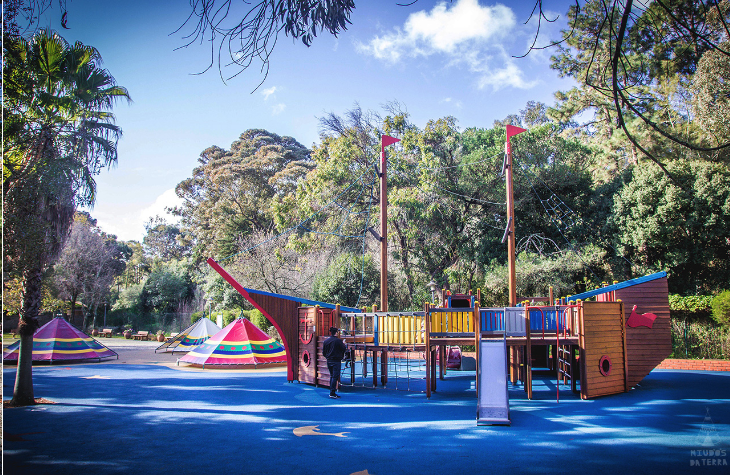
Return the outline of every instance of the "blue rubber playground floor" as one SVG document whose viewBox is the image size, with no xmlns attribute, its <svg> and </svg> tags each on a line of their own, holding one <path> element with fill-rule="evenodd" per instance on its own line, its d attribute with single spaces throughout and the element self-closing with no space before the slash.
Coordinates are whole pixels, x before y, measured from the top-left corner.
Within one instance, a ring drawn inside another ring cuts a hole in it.
<svg viewBox="0 0 730 475">
<path fill-rule="evenodd" d="M 429 401 L 423 393 L 384 389 L 344 388 L 340 400 L 329 399 L 327 389 L 286 381 L 286 371 L 190 371 L 165 366 L 116 364 L 115 363 L 33 366 L 35 395 L 57 403 L 3 410 L 3 470 L 5 474 L 121 474 L 134 473 L 177 474 L 312 474 L 351 475 L 532 473 L 563 474 L 653 474 L 730 473 L 730 373 L 654 370 L 637 388 L 623 394 L 583 402 L 563 385 L 556 404 L 554 378 L 535 376 L 534 400 L 527 400 L 521 387 L 509 387 L 512 426 L 477 426 L 474 373 L 450 372 Z M 11 399 L 16 367 L 3 367 L 3 398 Z"/>
</svg>

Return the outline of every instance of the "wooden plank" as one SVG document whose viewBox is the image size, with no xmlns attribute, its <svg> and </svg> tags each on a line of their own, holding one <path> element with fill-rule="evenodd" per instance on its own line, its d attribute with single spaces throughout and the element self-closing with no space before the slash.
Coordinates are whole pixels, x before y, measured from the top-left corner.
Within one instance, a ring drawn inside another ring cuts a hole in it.
<svg viewBox="0 0 730 475">
<path fill-rule="evenodd" d="M 629 345 L 640 346 L 660 345 L 658 346 L 671 345 L 671 335 L 668 337 L 663 337 L 648 338 L 644 335 L 637 335 L 632 332 L 628 332 L 627 339 Z"/>
<path fill-rule="evenodd" d="M 629 347 L 627 352 L 634 357 L 638 357 L 641 359 L 645 359 L 666 358 L 672 351 L 671 346 L 659 346 L 655 347 Z"/>
<path fill-rule="evenodd" d="M 611 374 L 605 377 L 601 377 L 589 378 L 586 382 L 589 388 L 601 387 L 605 387 L 615 385 L 619 385 L 623 390 L 624 382 L 624 377 L 623 372 L 620 373 L 616 372 L 615 374 L 612 368 Z"/>
<path fill-rule="evenodd" d="M 617 380 L 612 382 L 608 382 L 604 384 L 598 384 L 594 383 L 588 387 L 589 393 L 591 397 L 594 397 L 602 395 L 615 394 L 619 393 L 624 392 L 624 381 L 622 377 Z"/>
<path fill-rule="evenodd" d="M 606 308 L 591 308 L 589 317 L 590 321 L 601 320 L 606 320 L 611 319 L 617 315 L 618 311 L 618 307 L 615 303 L 611 303 L 610 308 L 607 304 Z"/>
<path fill-rule="evenodd" d="M 618 347 L 605 348 L 601 348 L 591 347 L 585 349 L 585 354 L 587 359 L 585 361 L 589 363 L 593 361 L 597 364 L 601 357 L 605 355 L 612 359 L 612 363 L 614 360 L 623 362 L 624 360 L 622 351 L 619 345 Z"/>
<path fill-rule="evenodd" d="M 603 379 L 590 379 L 585 382 L 586 385 L 589 390 L 592 390 L 604 388 L 619 387 L 623 392 L 624 385 L 624 381 L 623 374 L 619 374 L 614 376 L 612 370 L 612 375 Z"/>
<path fill-rule="evenodd" d="M 585 349 L 587 352 L 595 354 L 596 353 L 614 353 L 618 354 L 623 352 L 619 342 L 604 342 L 606 343 L 594 344 Z"/>
<path fill-rule="evenodd" d="M 632 355 L 633 358 L 652 360 L 656 358 L 667 358 L 662 352 L 671 351 L 672 349 L 670 345 L 665 347 L 658 347 L 648 348 L 642 347 L 634 348 L 630 347 L 628 352 Z"/>
<path fill-rule="evenodd" d="M 646 342 L 649 343 L 657 341 L 671 341 L 671 335 L 669 325 L 665 328 L 655 325 L 656 332 L 645 331 L 641 328 L 627 328 L 627 339 L 636 343 Z"/>
<path fill-rule="evenodd" d="M 598 331 L 590 331 L 584 332 L 583 336 L 592 342 L 597 343 L 604 341 L 618 341 L 620 344 L 623 340 L 621 336 L 621 328 L 616 328 L 608 330 L 602 332 Z"/>
<path fill-rule="evenodd" d="M 604 383 L 600 383 L 596 382 L 592 383 L 588 383 L 588 390 L 589 396 L 593 397 L 597 395 L 596 393 L 607 393 L 614 394 L 624 392 L 625 383 L 623 377 L 622 377 L 612 381 L 608 381 Z"/>
</svg>

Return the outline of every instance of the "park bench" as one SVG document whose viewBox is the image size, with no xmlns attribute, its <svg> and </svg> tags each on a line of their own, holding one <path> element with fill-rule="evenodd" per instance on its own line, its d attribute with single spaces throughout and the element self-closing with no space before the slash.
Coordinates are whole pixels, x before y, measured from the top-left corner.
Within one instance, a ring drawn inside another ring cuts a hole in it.
<svg viewBox="0 0 730 475">
<path fill-rule="evenodd" d="M 19 337 L 17 330 L 17 328 L 13 328 L 15 329 L 11 329 L 10 332 L 12 334 L 13 338 L 15 338 Z"/>
<path fill-rule="evenodd" d="M 145 340 L 145 341 L 149 339 L 149 331 L 139 331 L 139 332 L 133 335 L 133 339 L 138 340 Z"/>
<path fill-rule="evenodd" d="M 165 341 L 170 341 L 174 339 L 179 333 L 171 333 L 171 335 L 165 339 L 167 340 Z"/>
<path fill-rule="evenodd" d="M 112 336 L 112 329 L 106 328 L 99 332 L 99 337 L 104 338 L 111 338 Z"/>
</svg>

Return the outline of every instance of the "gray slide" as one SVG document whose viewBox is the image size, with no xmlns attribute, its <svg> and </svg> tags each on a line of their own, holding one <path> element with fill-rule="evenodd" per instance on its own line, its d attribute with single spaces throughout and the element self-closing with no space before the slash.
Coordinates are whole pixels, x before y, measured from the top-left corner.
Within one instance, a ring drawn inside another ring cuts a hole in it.
<svg viewBox="0 0 730 475">
<path fill-rule="evenodd" d="M 510 425 L 509 410 L 509 403 L 507 383 L 506 341 L 503 337 L 499 339 L 481 339 L 480 344 L 477 381 L 478 388 L 477 425 Z"/>
</svg>

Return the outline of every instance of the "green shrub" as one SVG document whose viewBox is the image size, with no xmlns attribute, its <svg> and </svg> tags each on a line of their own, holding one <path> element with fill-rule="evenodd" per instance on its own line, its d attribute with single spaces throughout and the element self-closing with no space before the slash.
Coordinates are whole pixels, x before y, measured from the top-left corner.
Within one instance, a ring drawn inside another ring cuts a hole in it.
<svg viewBox="0 0 730 475">
<path fill-rule="evenodd" d="M 263 314 L 257 309 L 251 309 L 253 310 L 244 311 L 244 316 L 250 320 L 253 324 L 263 331 L 267 332 L 269 328 L 273 326 Z"/>
<path fill-rule="evenodd" d="M 669 294 L 669 301 L 670 311 L 672 319 L 685 320 L 708 320 L 711 314 L 711 304 L 713 297 L 696 295 L 688 296 L 682 296 L 675 294 Z"/>
<path fill-rule="evenodd" d="M 237 309 L 231 310 L 225 310 L 214 313 L 215 316 L 218 312 L 223 314 L 223 327 L 224 327 L 230 324 L 234 321 L 241 316 L 241 310 Z"/>
<path fill-rule="evenodd" d="M 712 299 L 711 305 L 712 311 L 712 318 L 718 323 L 726 327 L 730 327 L 730 290 L 725 290 Z"/>
</svg>

